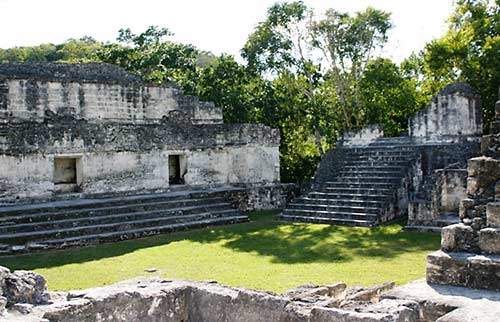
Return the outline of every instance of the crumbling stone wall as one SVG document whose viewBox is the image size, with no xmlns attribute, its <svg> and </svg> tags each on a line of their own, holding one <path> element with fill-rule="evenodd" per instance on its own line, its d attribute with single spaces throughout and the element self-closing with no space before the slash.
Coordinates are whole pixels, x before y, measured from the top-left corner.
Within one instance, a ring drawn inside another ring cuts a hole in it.
<svg viewBox="0 0 500 322">
<path fill-rule="evenodd" d="M 467 183 L 467 197 L 462 200 L 460 208 L 460 223 L 442 228 L 441 251 L 428 255 L 427 281 L 431 283 L 455 285 L 485 289 L 500 290 L 500 237 L 500 204 L 498 200 L 500 183 L 500 150 L 495 139 L 499 133 L 494 133 L 484 138 L 482 146 L 489 156 L 485 156 L 469 159 L 467 169 L 468 174 Z M 500 119 L 500 100 L 496 105 L 496 112 L 497 120 Z"/>
<path fill-rule="evenodd" d="M 235 184 L 266 185 L 279 183 L 279 132 L 263 125 L 247 124 L 222 124 L 222 110 L 210 103 L 200 102 L 197 97 L 186 96 L 177 88 L 167 85 L 148 85 L 117 67 L 105 64 L 0 64 L 0 200 L 7 201 L 28 198 L 48 198 L 65 189 L 92 194 L 120 191 L 164 190 L 169 187 L 169 155 L 182 155 L 183 165 L 180 175 L 182 183 L 192 186 L 213 186 Z M 75 158 L 76 183 L 64 186 L 55 184 L 55 158 Z"/>
<path fill-rule="evenodd" d="M 453 83 L 442 89 L 432 100 L 429 108 L 417 112 L 416 115 L 409 120 L 409 135 L 419 142 L 424 143 L 456 142 L 462 140 L 464 136 L 478 136 L 482 134 L 482 116 L 479 96 L 474 93 L 470 85 L 463 83 Z"/>
</svg>

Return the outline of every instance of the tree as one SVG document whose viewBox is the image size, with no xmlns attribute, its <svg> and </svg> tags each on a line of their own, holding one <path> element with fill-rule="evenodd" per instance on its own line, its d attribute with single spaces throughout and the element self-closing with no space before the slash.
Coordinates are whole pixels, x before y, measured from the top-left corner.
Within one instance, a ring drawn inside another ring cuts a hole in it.
<svg viewBox="0 0 500 322">
<path fill-rule="evenodd" d="M 414 114 L 420 108 L 419 101 L 420 97 L 416 88 L 416 83 L 413 78 L 405 78 L 398 66 L 388 59 L 380 58 L 370 61 L 367 65 L 360 82 L 360 90 L 361 104 L 365 107 L 364 120 L 364 124 L 372 124 L 376 123 L 383 124 L 384 134 L 390 136 L 397 136 L 408 129 L 408 118 Z"/>
<path fill-rule="evenodd" d="M 151 26 L 141 34 L 135 34 L 129 29 L 121 29 L 117 39 L 118 43 L 105 44 L 97 53 L 98 58 L 102 61 L 118 65 L 139 76 L 145 81 L 162 83 L 163 82 L 176 82 L 188 93 L 196 92 L 197 66 L 198 51 L 194 46 L 175 43 L 165 39 L 173 35 L 168 29 Z"/>
<path fill-rule="evenodd" d="M 485 0 L 457 0 L 454 12 L 450 18 L 449 29 L 446 35 L 426 45 L 423 55 L 425 64 L 423 71 L 426 80 L 435 91 L 450 82 L 461 81 L 469 82 L 482 97 L 484 127 L 486 131 L 494 117 L 494 104 L 498 97 L 498 90 L 500 83 L 500 32 L 500 0 L 489 1 Z"/>
<path fill-rule="evenodd" d="M 327 71 L 327 77 L 330 81 L 332 87 L 336 89 L 342 109 L 345 127 L 349 129 L 362 126 L 362 109 L 360 91 L 360 81 L 367 64 L 372 57 L 375 50 L 382 47 L 387 40 L 387 32 L 392 26 L 390 20 L 390 14 L 385 12 L 368 7 L 365 11 L 357 13 L 353 16 L 332 9 L 328 9 L 323 20 L 313 22 L 311 29 L 313 37 L 313 45 L 321 51 Z"/>
</svg>

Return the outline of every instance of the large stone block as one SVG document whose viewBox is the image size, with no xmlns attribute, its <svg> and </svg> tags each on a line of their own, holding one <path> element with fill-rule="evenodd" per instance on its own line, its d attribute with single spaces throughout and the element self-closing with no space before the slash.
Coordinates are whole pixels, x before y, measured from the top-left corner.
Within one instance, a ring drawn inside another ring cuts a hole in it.
<svg viewBox="0 0 500 322">
<path fill-rule="evenodd" d="M 489 203 L 487 206 L 487 225 L 491 227 L 500 227 L 500 202 L 495 202 L 493 203 Z"/>
<path fill-rule="evenodd" d="M 461 252 L 451 253 L 446 253 L 442 251 L 438 251 L 427 256 L 427 266 L 426 277 L 428 283 L 435 284 L 461 286 L 472 288 L 485 289 L 500 291 L 500 257 L 493 255 L 487 256 Z"/>
<path fill-rule="evenodd" d="M 31 271 L 16 271 L 6 275 L 4 281 L 3 291 L 9 305 L 12 305 L 17 303 L 40 304 L 46 304 L 50 297 L 47 292 L 47 288 L 45 278 L 41 275 Z"/>
<path fill-rule="evenodd" d="M 470 251 L 474 249 L 474 239 L 475 237 L 473 228 L 462 223 L 448 226 L 442 228 L 441 237 L 441 249 L 444 251 Z"/>
<path fill-rule="evenodd" d="M 500 228 L 484 228 L 479 233 L 479 246 L 482 252 L 493 254 L 500 254 Z"/>
<path fill-rule="evenodd" d="M 468 167 L 467 169 L 469 177 L 467 181 L 467 193 L 471 195 L 479 193 L 483 193 L 485 190 L 490 188 L 493 189 L 496 182 L 500 180 L 500 161 L 489 157 L 480 157 L 476 158 L 473 158 L 468 161 Z"/>
</svg>

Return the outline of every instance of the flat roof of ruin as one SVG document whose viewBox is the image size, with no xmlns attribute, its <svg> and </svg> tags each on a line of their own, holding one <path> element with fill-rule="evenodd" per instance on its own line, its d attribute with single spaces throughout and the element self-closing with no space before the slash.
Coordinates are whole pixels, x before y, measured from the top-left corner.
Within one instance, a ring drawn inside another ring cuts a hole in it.
<svg viewBox="0 0 500 322">
<path fill-rule="evenodd" d="M 0 63 L 0 79 L 29 79 L 45 81 L 68 82 L 106 83 L 129 85 L 145 85 L 143 81 L 138 77 L 128 72 L 124 69 L 118 66 L 106 63 L 57 63 L 38 62 L 34 63 Z"/>
</svg>

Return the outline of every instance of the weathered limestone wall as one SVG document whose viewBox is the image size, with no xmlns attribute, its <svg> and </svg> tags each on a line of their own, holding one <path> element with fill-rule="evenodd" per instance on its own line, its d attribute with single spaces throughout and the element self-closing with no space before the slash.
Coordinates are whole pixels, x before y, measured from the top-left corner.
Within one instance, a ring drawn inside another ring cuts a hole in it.
<svg viewBox="0 0 500 322">
<path fill-rule="evenodd" d="M 85 64 L 86 69 L 95 69 L 95 75 L 90 78 L 83 75 L 66 75 L 68 70 L 64 70 L 57 64 L 45 64 L 45 72 L 53 72 L 53 74 L 42 76 L 23 65 L 10 65 L 11 67 L 0 67 L 0 117 L 42 121 L 46 113 L 63 114 L 92 121 L 110 120 L 135 123 L 156 121 L 166 118 L 182 118 L 189 119 L 194 124 L 222 124 L 222 110 L 207 102 L 201 102 L 195 97 L 182 95 L 178 88 L 153 85 L 149 86 L 143 84 L 136 78 L 128 79 L 119 74 L 117 79 L 108 79 L 104 77 L 109 73 L 115 73 L 112 66 L 100 64 Z M 59 76 L 57 72 L 66 74 Z M 28 75 L 23 76 L 22 72 Z"/>
<path fill-rule="evenodd" d="M 368 145 L 376 140 L 376 139 L 384 136 L 384 132 L 382 126 L 378 124 L 371 124 L 359 130 L 347 132 L 343 134 L 341 139 L 342 145 L 347 146 L 364 146 Z"/>
<path fill-rule="evenodd" d="M 482 118 L 480 101 L 479 97 L 473 93 L 472 89 L 468 84 L 460 83 L 455 83 L 447 86 L 432 100 L 429 108 L 417 112 L 415 116 L 409 119 L 409 124 L 410 136 L 418 142 L 426 144 L 428 143 L 453 142 L 459 141 L 466 136 L 480 136 L 482 133 Z"/>
<path fill-rule="evenodd" d="M 279 132 L 263 125 L 249 124 L 222 124 L 222 110 L 211 103 L 201 102 L 196 97 L 183 95 L 178 88 L 165 85 L 148 85 L 117 67 L 105 64 L 0 64 L 0 162 L 0 202 L 28 198 L 48 198 L 58 192 L 82 192 L 86 194 L 145 190 L 160 191 L 169 188 L 169 156 L 177 155 L 182 164 L 179 173 L 181 183 L 191 186 L 212 186 L 238 184 L 274 184 L 280 181 L 279 164 Z M 55 183 L 75 177 L 75 182 Z M 61 169 L 57 164 L 65 165 L 69 169 Z"/>
</svg>

